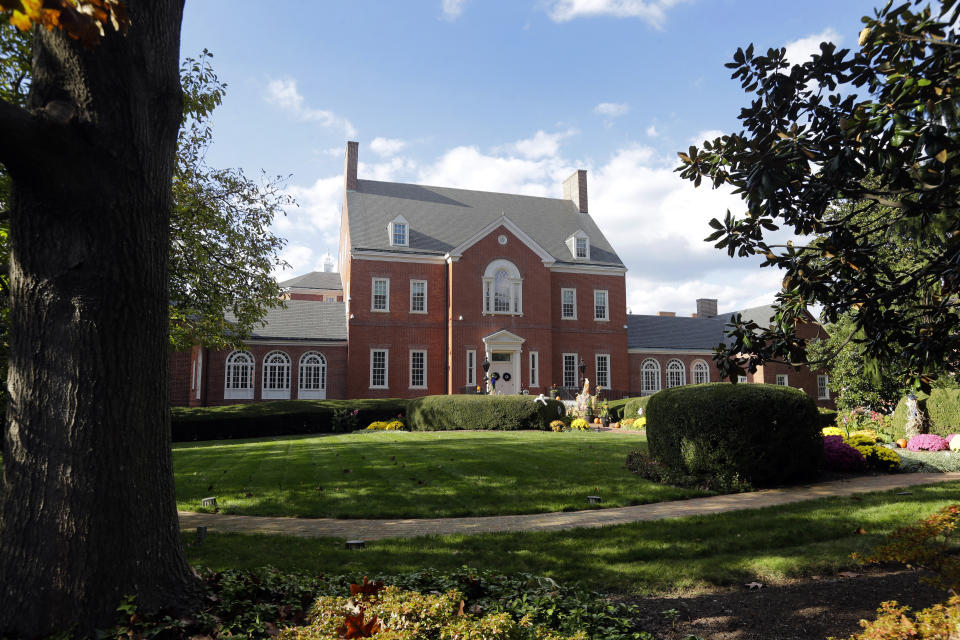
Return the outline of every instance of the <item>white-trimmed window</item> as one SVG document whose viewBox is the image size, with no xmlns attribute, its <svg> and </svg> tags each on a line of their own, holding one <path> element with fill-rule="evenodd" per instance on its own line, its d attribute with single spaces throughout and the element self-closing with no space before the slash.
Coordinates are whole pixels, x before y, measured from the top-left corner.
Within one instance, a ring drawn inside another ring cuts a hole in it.
<svg viewBox="0 0 960 640">
<path fill-rule="evenodd" d="M 776 386 L 788 386 L 789 382 L 788 381 L 788 374 L 776 374 Z"/>
<path fill-rule="evenodd" d="M 288 354 L 282 351 L 274 351 L 269 353 L 264 357 L 262 383 L 262 399 L 289 399 L 291 383 L 291 360 Z"/>
<path fill-rule="evenodd" d="M 577 319 L 576 308 L 576 288 L 561 288 L 561 319 Z"/>
<path fill-rule="evenodd" d="M 427 383 L 426 370 L 427 350 L 414 349 L 410 351 L 410 388 L 427 388 Z"/>
<path fill-rule="evenodd" d="M 410 280 L 410 313 L 427 313 L 427 280 Z"/>
<path fill-rule="evenodd" d="M 666 387 L 669 388 L 683 386 L 686 384 L 686 373 L 684 365 L 680 360 L 672 359 L 667 363 L 666 374 Z"/>
<path fill-rule="evenodd" d="M 817 375 L 817 382 L 818 400 L 830 400 L 829 380 L 828 375 Z"/>
<path fill-rule="evenodd" d="M 234 351 L 226 358 L 224 399 L 253 399 L 254 384 L 255 364 L 253 355 L 246 351 Z"/>
<path fill-rule="evenodd" d="M 522 280 L 518 270 L 514 264 L 506 260 L 498 259 L 488 264 L 483 277 L 483 312 L 489 314 L 522 315 Z"/>
<path fill-rule="evenodd" d="M 590 245 L 589 238 L 583 230 L 579 230 L 567 239 L 566 244 L 572 256 L 575 260 L 590 260 Z"/>
<path fill-rule="evenodd" d="M 696 384 L 702 384 L 710 382 L 709 366 L 702 360 L 698 360 L 693 363 L 692 369 L 693 383 Z"/>
<path fill-rule="evenodd" d="M 575 388 L 578 386 L 577 373 L 577 354 L 573 353 L 565 353 L 562 355 L 563 369 L 562 373 L 563 379 L 563 386 L 567 388 Z"/>
<path fill-rule="evenodd" d="M 408 223 L 403 216 L 399 216 L 389 223 L 388 228 L 389 241 L 391 246 L 409 246 L 409 227 Z"/>
<path fill-rule="evenodd" d="M 324 355 L 315 351 L 308 351 L 300 357 L 298 369 L 298 398 L 305 399 L 326 399 L 326 360 Z"/>
<path fill-rule="evenodd" d="M 529 354 L 529 387 L 539 387 L 539 359 L 537 351 L 531 351 Z"/>
<path fill-rule="evenodd" d="M 609 321 L 609 307 L 608 290 L 594 290 L 594 301 L 595 321 Z"/>
<path fill-rule="evenodd" d="M 643 361 L 641 367 L 641 395 L 648 396 L 661 390 L 661 368 L 659 362 L 651 357 Z"/>
<path fill-rule="evenodd" d="M 372 280 L 371 310 L 377 312 L 389 312 L 389 286 L 390 282 L 389 278 L 379 278 L 375 277 Z"/>
<path fill-rule="evenodd" d="M 476 350 L 466 350 L 466 385 L 471 388 L 476 386 Z"/>
<path fill-rule="evenodd" d="M 201 400 L 202 378 L 202 372 L 203 352 L 201 348 L 198 351 L 194 369 L 194 376 L 195 400 Z"/>
<path fill-rule="evenodd" d="M 595 380 L 597 387 L 603 387 L 605 390 L 610 388 L 610 354 L 596 354 L 596 366 L 595 370 L 596 380 Z"/>
<path fill-rule="evenodd" d="M 738 375 L 738 383 L 746 383 L 749 381 L 748 380 L 747 376 L 740 375 L 739 377 Z"/>
<path fill-rule="evenodd" d="M 385 349 L 371 349 L 370 354 L 370 388 L 380 389 L 384 389 L 388 388 L 388 370 L 389 350 Z"/>
</svg>

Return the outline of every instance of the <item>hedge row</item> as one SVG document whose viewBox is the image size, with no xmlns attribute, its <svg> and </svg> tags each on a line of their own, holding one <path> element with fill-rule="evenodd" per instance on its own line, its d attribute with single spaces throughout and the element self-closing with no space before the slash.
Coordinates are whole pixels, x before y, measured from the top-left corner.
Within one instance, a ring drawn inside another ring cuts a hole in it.
<svg viewBox="0 0 960 640">
<path fill-rule="evenodd" d="M 621 418 L 638 418 L 638 409 L 643 409 L 645 413 L 648 402 L 654 396 L 650 396 L 634 397 L 627 399 Z"/>
<path fill-rule="evenodd" d="M 960 432 L 960 388 L 934 388 L 929 395 L 921 393 L 917 396 L 919 408 L 927 414 L 929 423 L 929 432 L 945 437 L 950 434 Z M 908 411 L 906 406 L 907 398 L 903 397 L 899 402 L 893 415 L 892 424 L 895 438 L 905 437 L 905 428 L 908 416 Z"/>
<path fill-rule="evenodd" d="M 666 389 L 651 396 L 647 410 L 647 436 L 650 455 L 677 474 L 719 481 L 720 485 L 732 486 L 745 482 L 755 486 L 769 486 L 805 480 L 816 476 L 823 453 L 823 441 L 817 406 L 803 391 L 778 385 L 709 383 Z"/>
<path fill-rule="evenodd" d="M 437 395 L 410 400 L 408 404 L 408 429 L 429 431 L 450 430 L 548 430 L 550 421 L 563 416 L 565 412 L 563 403 L 556 400 L 548 400 L 546 405 L 527 396 Z"/>
<path fill-rule="evenodd" d="M 354 427 L 361 430 L 374 421 L 392 419 L 399 415 L 406 415 L 408 401 L 404 399 L 366 399 L 362 400 L 290 400 L 196 408 L 173 407 L 171 411 L 172 435 L 173 442 L 186 441 L 249 438 L 334 432 L 335 426 L 334 412 L 358 410 Z"/>
</svg>

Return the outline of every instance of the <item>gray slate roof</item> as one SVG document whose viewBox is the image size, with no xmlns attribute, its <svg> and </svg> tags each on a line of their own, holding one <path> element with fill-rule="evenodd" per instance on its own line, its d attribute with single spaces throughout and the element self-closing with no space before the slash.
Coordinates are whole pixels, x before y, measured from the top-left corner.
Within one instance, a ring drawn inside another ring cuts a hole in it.
<svg viewBox="0 0 960 640">
<path fill-rule="evenodd" d="M 340 274 L 335 272 L 314 271 L 279 283 L 281 287 L 286 288 L 336 290 L 343 291 Z"/>
<path fill-rule="evenodd" d="M 628 315 L 628 349 L 668 349 L 713 350 L 719 343 L 728 341 L 724 336 L 725 326 L 729 321 L 732 314 L 738 311 L 731 311 L 709 318 L 702 318 L 638 315 Z M 773 314 L 773 307 L 769 305 L 740 310 L 739 311 L 745 321 L 753 320 L 761 327 L 767 327 Z"/>
<path fill-rule="evenodd" d="M 352 248 L 417 254 L 444 255 L 505 214 L 558 262 L 623 266 L 621 261 L 590 215 L 580 213 L 571 200 L 367 180 L 358 180 L 358 189 L 347 193 L 349 225 Z M 581 228 L 590 238 L 591 261 L 574 261 L 564 241 Z M 394 247 L 389 244 L 387 227 L 400 214 L 409 222 L 409 247 Z"/>
<path fill-rule="evenodd" d="M 347 326 L 344 302 L 324 302 L 308 300 L 286 300 L 286 309 L 276 308 L 270 310 L 265 319 L 266 325 L 254 330 L 251 339 L 261 339 L 346 341 L 347 337 Z"/>
</svg>

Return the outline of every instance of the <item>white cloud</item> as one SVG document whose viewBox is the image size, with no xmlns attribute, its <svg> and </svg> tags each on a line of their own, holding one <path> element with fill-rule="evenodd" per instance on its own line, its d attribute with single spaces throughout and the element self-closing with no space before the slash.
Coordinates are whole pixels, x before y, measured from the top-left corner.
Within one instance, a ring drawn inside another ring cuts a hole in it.
<svg viewBox="0 0 960 640">
<path fill-rule="evenodd" d="M 450 21 L 456 20 L 462 13 L 466 0 L 442 0 L 442 6 L 443 18 Z"/>
<path fill-rule="evenodd" d="M 565 22 L 581 17 L 602 16 L 640 18 L 655 28 L 662 28 L 666 20 L 666 11 L 686 0 L 549 0 L 546 4 L 549 17 L 556 22 Z"/>
<path fill-rule="evenodd" d="M 315 109 L 307 106 L 304 97 L 299 93 L 295 80 L 288 77 L 269 81 L 266 92 L 266 101 L 294 114 L 299 120 L 309 122 L 316 122 L 325 127 L 332 128 L 342 128 L 346 137 L 351 138 L 355 137 L 357 132 L 354 126 L 346 119 L 337 115 L 333 111 Z"/>
<path fill-rule="evenodd" d="M 831 42 L 839 46 L 842 42 L 843 38 L 837 31 L 832 28 L 828 28 L 817 34 L 813 34 L 787 43 L 784 45 L 786 49 L 786 58 L 792 64 L 800 64 L 810 61 L 812 55 L 816 54 L 820 55 L 820 44 L 823 42 Z"/>
<path fill-rule="evenodd" d="M 560 187 L 552 184 L 561 162 L 553 158 L 532 159 L 484 154 L 474 146 L 460 146 L 447 151 L 436 162 L 420 169 L 418 181 L 424 184 L 528 195 L 557 197 Z"/>
<path fill-rule="evenodd" d="M 605 102 L 596 105 L 593 110 L 595 114 L 602 115 L 608 117 L 618 117 L 626 114 L 629 110 L 629 106 L 625 103 L 613 103 Z"/>
<path fill-rule="evenodd" d="M 704 141 L 710 140 L 711 141 L 724 135 L 724 131 L 712 129 L 710 130 L 704 130 L 697 133 L 688 139 L 689 144 L 700 147 Z"/>
<path fill-rule="evenodd" d="M 650 137 L 658 137 L 659 133 L 655 126 L 651 124 L 645 131 L 647 136 Z"/>
<path fill-rule="evenodd" d="M 541 130 L 537 131 L 533 137 L 517 141 L 510 144 L 496 150 L 515 152 L 528 159 L 532 160 L 556 156 L 559 151 L 561 141 L 566 138 L 578 133 L 573 129 L 549 134 Z"/>
<path fill-rule="evenodd" d="M 783 273 L 771 268 L 762 269 L 750 268 L 732 270 L 730 275 L 738 279 L 720 283 L 703 279 L 694 279 L 674 284 L 631 274 L 627 276 L 628 307 L 633 314 L 654 315 L 661 311 L 672 311 L 678 315 L 687 317 L 696 312 L 696 298 L 717 299 L 720 316 L 730 312 L 773 303 Z"/>
<path fill-rule="evenodd" d="M 376 137 L 370 142 L 369 147 L 371 151 L 383 157 L 389 157 L 395 155 L 404 149 L 407 145 L 406 141 L 399 139 L 390 139 L 382 137 Z"/>
</svg>

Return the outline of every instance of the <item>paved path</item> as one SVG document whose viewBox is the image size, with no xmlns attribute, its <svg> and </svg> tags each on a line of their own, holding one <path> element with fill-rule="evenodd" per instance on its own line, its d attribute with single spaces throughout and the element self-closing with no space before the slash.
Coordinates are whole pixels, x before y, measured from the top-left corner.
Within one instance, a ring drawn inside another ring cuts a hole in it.
<svg viewBox="0 0 960 640">
<path fill-rule="evenodd" d="M 960 480 L 960 473 L 918 473 L 863 477 L 792 488 L 723 495 L 652 504 L 570 512 L 498 516 L 425 519 L 352 519 L 268 517 L 179 512 L 181 528 L 207 526 L 211 531 L 275 534 L 309 537 L 332 537 L 369 540 L 392 537 L 410 537 L 438 534 L 470 534 L 474 533 L 559 530 L 583 527 L 594 527 L 693 515 L 703 515 L 789 504 L 812 499 L 894 489 L 956 480 Z"/>
</svg>

